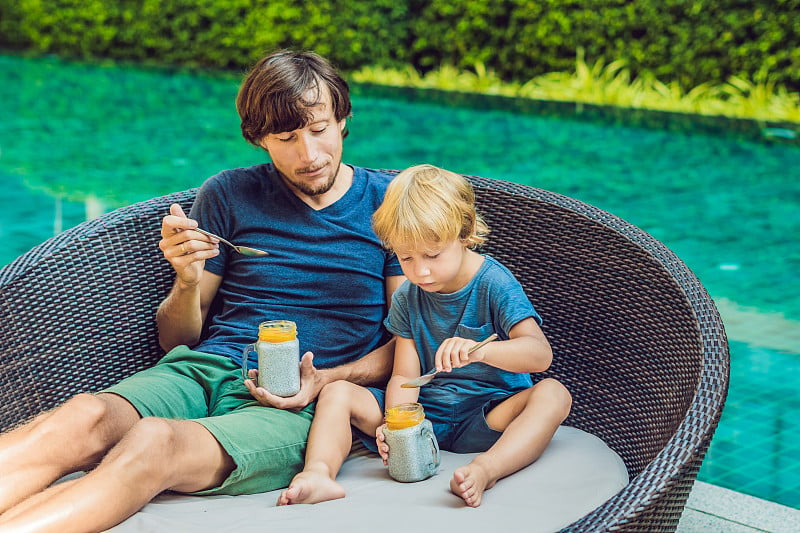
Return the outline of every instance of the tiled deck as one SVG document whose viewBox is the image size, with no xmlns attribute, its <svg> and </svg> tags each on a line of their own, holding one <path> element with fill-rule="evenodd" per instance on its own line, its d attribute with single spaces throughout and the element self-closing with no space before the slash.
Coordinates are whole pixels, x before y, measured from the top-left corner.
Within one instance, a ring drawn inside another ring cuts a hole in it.
<svg viewBox="0 0 800 533">
<path fill-rule="evenodd" d="M 795 509 L 699 481 L 695 484 L 687 502 L 687 506 L 677 529 L 677 533 L 757 533 L 761 532 L 778 533 L 800 533 L 800 510 Z"/>
</svg>

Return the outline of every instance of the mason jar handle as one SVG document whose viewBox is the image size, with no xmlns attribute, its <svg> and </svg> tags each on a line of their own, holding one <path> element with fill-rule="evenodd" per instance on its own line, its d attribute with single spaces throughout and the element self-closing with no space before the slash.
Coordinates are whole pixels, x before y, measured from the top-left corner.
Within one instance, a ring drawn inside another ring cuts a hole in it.
<svg viewBox="0 0 800 533">
<path fill-rule="evenodd" d="M 256 344 L 252 343 L 247 345 L 244 349 L 242 357 L 242 376 L 244 380 L 250 379 L 248 375 L 248 370 L 247 365 L 250 353 L 255 351 L 255 345 Z"/>
<path fill-rule="evenodd" d="M 429 441 L 434 462 L 433 466 L 438 469 L 441 459 L 439 446 L 435 434 L 431 428 L 425 427 L 422 432 L 424 437 L 426 437 Z"/>
</svg>

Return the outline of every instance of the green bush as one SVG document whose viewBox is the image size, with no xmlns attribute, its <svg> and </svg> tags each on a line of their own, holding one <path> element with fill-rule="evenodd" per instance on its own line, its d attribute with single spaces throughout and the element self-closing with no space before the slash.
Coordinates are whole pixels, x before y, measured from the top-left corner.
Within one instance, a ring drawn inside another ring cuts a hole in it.
<svg viewBox="0 0 800 533">
<path fill-rule="evenodd" d="M 443 62 L 464 69 L 479 63 L 489 66 L 505 80 L 524 81 L 548 72 L 572 70 L 577 49 L 584 49 L 588 60 L 623 60 L 635 75 L 648 72 L 660 80 L 676 81 L 686 88 L 706 82 L 721 84 L 731 76 L 753 78 L 757 72 L 768 71 L 775 81 L 800 90 L 800 0 L 657 0 L 466 0 L 411 0 L 421 14 L 414 22 L 409 47 L 412 63 L 424 73 Z"/>
<path fill-rule="evenodd" d="M 376 0 L 368 3 L 325 0 L 302 2 L 286 0 L 0 0 L 0 45 L 82 59 L 103 58 L 218 68 L 242 68 L 252 63 L 266 51 L 284 47 L 313 49 L 330 58 L 342 69 L 358 68 L 368 61 L 394 66 L 399 65 L 397 55 L 408 17 L 405 3 L 391 0 Z"/>
<path fill-rule="evenodd" d="M 522 83 L 545 73 L 572 71 L 578 49 L 584 50 L 587 62 L 622 60 L 633 77 L 647 75 L 686 87 L 725 83 L 732 75 L 751 80 L 759 77 L 800 91 L 800 0 L 462 0 L 323 0 L 299 2 L 295 0 L 0 0 L 0 46 L 80 58 L 103 58 L 218 68 L 244 68 L 268 50 L 283 47 L 314 49 L 347 71 L 367 66 L 393 68 L 408 64 L 423 74 L 447 64 L 461 70 L 486 68 L 505 81 Z"/>
</svg>

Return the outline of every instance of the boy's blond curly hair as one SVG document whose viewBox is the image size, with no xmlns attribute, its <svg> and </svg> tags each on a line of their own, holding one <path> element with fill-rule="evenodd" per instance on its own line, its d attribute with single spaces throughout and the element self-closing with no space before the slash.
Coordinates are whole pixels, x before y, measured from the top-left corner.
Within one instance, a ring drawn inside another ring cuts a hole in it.
<svg viewBox="0 0 800 533">
<path fill-rule="evenodd" d="M 388 249 L 401 245 L 419 247 L 427 243 L 442 243 L 458 239 L 471 249 L 484 243 L 490 230 L 476 210 L 474 190 L 469 182 L 459 174 L 430 165 L 424 164 L 408 168 L 397 175 L 388 186 L 383 202 L 373 215 L 373 227 L 377 235 Z"/>
</svg>

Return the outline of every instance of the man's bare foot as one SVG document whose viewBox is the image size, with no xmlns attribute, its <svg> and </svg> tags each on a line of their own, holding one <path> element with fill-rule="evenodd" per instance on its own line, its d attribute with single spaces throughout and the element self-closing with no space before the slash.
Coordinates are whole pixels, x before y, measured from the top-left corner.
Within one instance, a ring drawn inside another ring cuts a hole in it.
<svg viewBox="0 0 800 533">
<path fill-rule="evenodd" d="M 485 469 L 479 464 L 473 462 L 455 470 L 453 477 L 450 482 L 450 487 L 452 492 L 463 499 L 468 506 L 477 507 L 480 505 L 484 491 L 489 489 L 496 483 L 490 477 Z"/>
<path fill-rule="evenodd" d="M 345 490 L 340 484 L 321 473 L 304 471 L 297 474 L 291 482 L 288 488 L 281 493 L 277 502 L 278 506 L 297 504 L 310 504 L 337 499 L 345 497 Z"/>
</svg>

